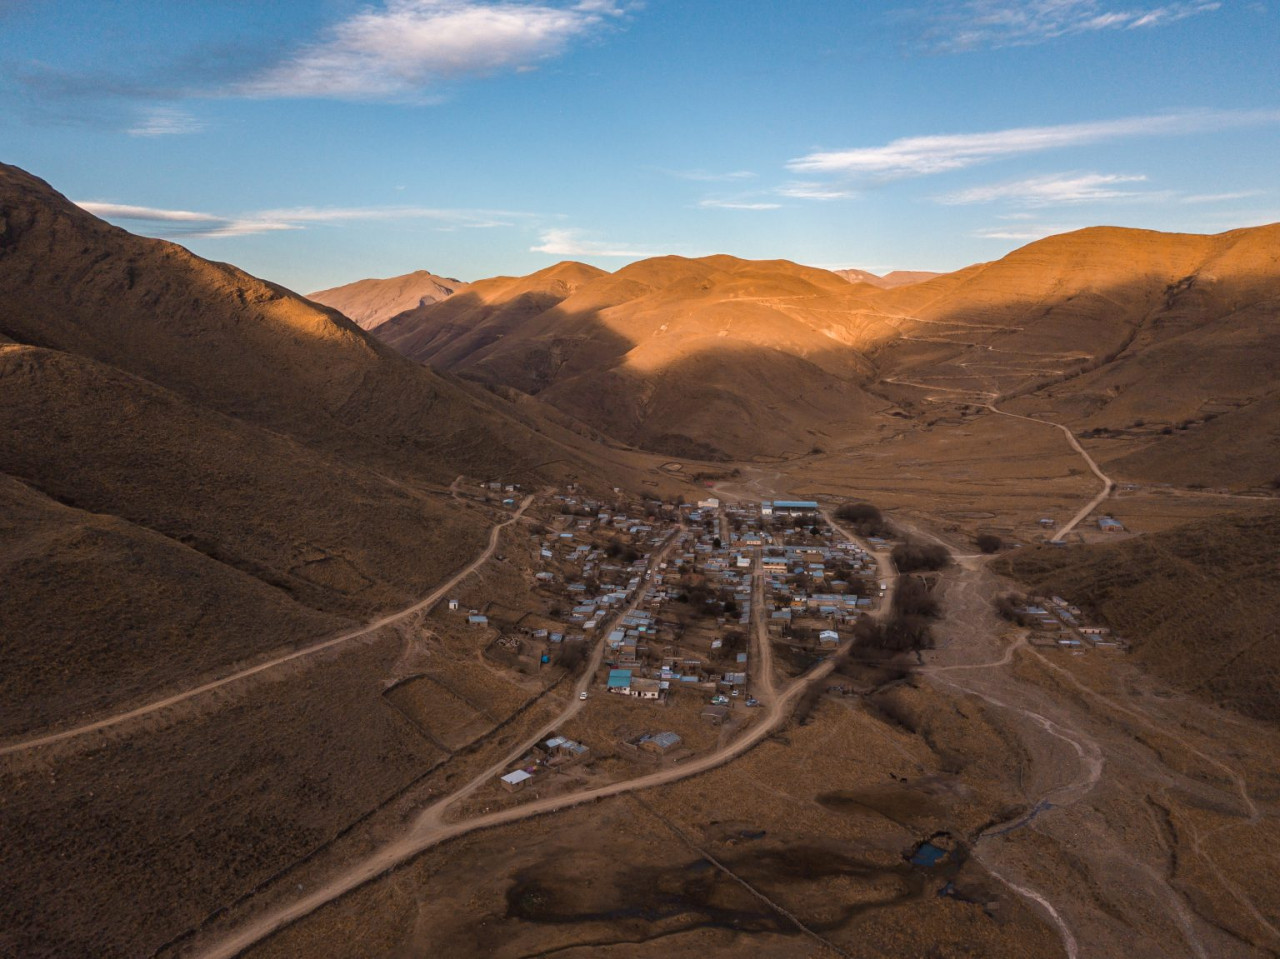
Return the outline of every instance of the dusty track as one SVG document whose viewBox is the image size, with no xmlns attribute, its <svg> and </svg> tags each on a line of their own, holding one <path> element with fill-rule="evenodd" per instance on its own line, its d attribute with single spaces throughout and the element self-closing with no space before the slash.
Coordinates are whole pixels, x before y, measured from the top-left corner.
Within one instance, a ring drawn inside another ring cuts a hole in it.
<svg viewBox="0 0 1280 959">
<path fill-rule="evenodd" d="M 25 739 L 0 747 L 0 757 L 52 745 L 109 729 L 161 711 L 223 688 L 280 666 L 371 635 L 379 630 L 407 619 L 435 605 L 460 582 L 469 576 L 491 557 L 497 545 L 502 530 L 520 519 L 535 498 L 531 493 L 523 501 L 515 513 L 491 529 L 487 546 L 474 560 L 427 596 L 411 606 L 355 629 L 241 670 L 229 675 L 154 701 L 133 709 L 112 715 L 74 728 Z"/>
<path fill-rule="evenodd" d="M 582 704 L 577 695 L 588 687 L 603 656 L 603 632 L 589 667 L 564 711 L 512 754 L 423 812 L 406 835 L 382 848 L 341 875 L 291 904 L 261 916 L 217 942 L 189 953 L 199 959 L 229 959 L 357 888 L 397 868 L 428 849 L 459 836 L 615 796 L 648 789 L 686 779 L 720 767 L 755 747 L 788 719 L 796 702 L 811 686 L 823 680 L 835 665 L 832 659 L 822 663 L 778 694 L 773 682 L 771 649 L 757 628 L 759 680 L 767 697 L 761 710 L 754 711 L 759 719 L 744 734 L 720 749 L 679 766 L 567 796 L 546 798 L 460 822 L 445 822 L 445 811 L 495 777 L 538 740 L 578 712 Z M 674 537 L 649 560 L 653 569 L 674 543 Z M 752 604 L 757 623 L 761 621 L 762 605 Z M 634 607 L 642 590 L 628 608 Z"/>
<path fill-rule="evenodd" d="M 1051 538 L 1050 542 L 1059 542 L 1111 495 L 1115 485 L 1113 480 L 1103 472 L 1096 462 L 1079 442 L 1072 431 L 1064 425 L 1004 411 L 996 408 L 994 399 L 985 404 L 988 409 L 1000 415 L 1053 427 L 1065 435 L 1070 445 L 1084 460 L 1091 470 L 1103 483 L 1103 489 Z"/>
<path fill-rule="evenodd" d="M 519 821 L 617 795 L 648 789 L 689 778 L 719 767 L 745 753 L 770 735 L 790 715 L 791 707 L 809 687 L 825 678 L 834 664 L 828 660 L 795 683 L 762 712 L 761 721 L 723 749 L 690 762 L 636 779 L 619 782 L 568 796 L 544 799 L 457 823 L 443 824 L 435 820 L 422 821 L 408 836 L 386 846 L 342 876 L 320 887 L 316 891 L 288 906 L 255 920 L 218 943 L 191 953 L 199 959 L 229 959 L 347 893 L 389 872 L 426 850 L 451 839 L 476 831 Z"/>
</svg>

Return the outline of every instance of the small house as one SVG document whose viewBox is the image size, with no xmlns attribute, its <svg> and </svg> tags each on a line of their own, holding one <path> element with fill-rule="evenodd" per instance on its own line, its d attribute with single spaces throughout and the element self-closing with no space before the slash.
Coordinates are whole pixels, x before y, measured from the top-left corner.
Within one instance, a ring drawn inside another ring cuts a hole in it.
<svg viewBox="0 0 1280 959">
<path fill-rule="evenodd" d="M 523 789 L 528 782 L 533 778 L 532 774 L 524 770 L 517 770 L 500 777 L 500 781 L 504 788 L 509 792 L 515 792 Z"/>
<path fill-rule="evenodd" d="M 663 756 L 681 744 L 682 739 L 678 734 L 670 731 L 646 735 L 641 738 L 638 744 L 640 749 Z"/>
<path fill-rule="evenodd" d="M 721 725 L 729 715 L 729 711 L 728 707 L 721 705 L 707 705 L 702 711 L 701 718 L 715 726 Z"/>
</svg>

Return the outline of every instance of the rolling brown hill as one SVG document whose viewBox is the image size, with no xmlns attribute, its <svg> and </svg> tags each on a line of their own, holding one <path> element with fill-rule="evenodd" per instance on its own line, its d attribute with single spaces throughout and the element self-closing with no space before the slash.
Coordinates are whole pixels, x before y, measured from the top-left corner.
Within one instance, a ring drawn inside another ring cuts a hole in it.
<svg viewBox="0 0 1280 959">
<path fill-rule="evenodd" d="M 1122 478 L 1242 486 L 1255 486 L 1280 474 L 1280 451 L 1272 439 L 1280 429 L 1276 405 L 1280 368 L 1280 224 L 1207 236 L 1097 227 L 1039 241 L 996 261 L 877 296 L 871 305 L 875 316 L 899 315 L 902 335 L 875 356 L 885 380 L 928 384 L 936 397 L 949 390 L 999 393 L 1016 399 L 1005 404 L 1011 411 L 1043 415 L 1083 433 L 1098 431 L 1099 458 L 1111 461 Z M 1208 430 L 1204 441 L 1191 442 L 1183 426 Z"/>
<path fill-rule="evenodd" d="M 869 414 L 881 402 L 861 389 L 873 369 L 855 347 L 869 337 L 832 318 L 832 302 L 850 308 L 858 289 L 834 274 L 784 261 L 753 262 L 717 255 L 701 259 L 662 257 L 633 264 L 611 274 L 578 263 L 562 263 L 522 279 L 503 278 L 480 282 L 446 301 L 404 313 L 379 329 L 379 336 L 411 357 L 487 383 L 516 387 L 622 440 L 662 453 L 721 459 L 800 455 Z"/>
<path fill-rule="evenodd" d="M 1175 687 L 1248 715 L 1280 722 L 1280 580 L 1276 566 L 1276 547 L 1280 540 L 1280 511 L 1246 516 L 1224 516 L 1117 544 L 1058 549 L 1047 547 L 1021 550 L 1001 560 L 998 567 L 1042 594 L 1059 594 L 1087 607 L 1135 645 L 1135 654 L 1145 667 Z"/>
<path fill-rule="evenodd" d="M 171 683 L 410 604 L 481 549 L 494 516 L 450 497 L 446 488 L 458 474 L 536 482 L 572 474 L 599 483 L 640 484 L 633 472 L 567 428 L 408 361 L 336 313 L 226 265 L 207 262 L 172 244 L 136 237 L 95 219 L 22 170 L 0 166 L 0 471 L 8 519 L 0 525 L 0 570 L 4 578 L 4 698 L 0 734 L 35 728 L 161 691 Z M 44 700 L 42 682 L 56 670 L 63 694 Z M 112 572 L 121 555 L 128 555 L 128 573 Z"/>
<path fill-rule="evenodd" d="M 934 406 L 1001 399 L 1011 411 L 1040 414 L 1106 440 L 1114 430 L 1126 432 L 1097 453 L 1133 479 L 1254 485 L 1280 474 L 1280 446 L 1266 439 L 1280 432 L 1274 398 L 1280 385 L 1280 224 L 1207 236 L 1100 227 L 1040 240 L 995 261 L 893 288 L 879 288 L 783 261 L 753 263 L 723 256 L 692 260 L 666 256 L 636 263 L 610 274 L 579 264 L 561 264 L 525 278 L 482 281 L 457 297 L 405 313 L 378 331 L 387 342 L 419 361 L 488 383 L 521 389 L 628 442 L 653 450 L 722 459 L 785 458 L 874 434 L 896 402 L 923 416 Z M 1217 452 L 1192 458 L 1161 451 L 1196 446 L 1183 433 L 1212 421 L 1202 445 Z M 1256 436 L 1237 454 L 1223 447 Z"/>
<path fill-rule="evenodd" d="M 832 272 L 854 283 L 865 283 L 881 289 L 889 289 L 921 282 L 938 277 L 939 273 L 927 271 L 909 271 L 897 270 L 881 275 L 858 269 L 839 269 Z"/>
<path fill-rule="evenodd" d="M 384 279 L 365 279 L 341 286 L 307 294 L 309 299 L 337 310 L 352 320 L 363 329 L 371 330 L 398 314 L 414 308 L 443 300 L 467 286 L 462 281 L 438 276 L 423 269 L 405 275 Z"/>
</svg>

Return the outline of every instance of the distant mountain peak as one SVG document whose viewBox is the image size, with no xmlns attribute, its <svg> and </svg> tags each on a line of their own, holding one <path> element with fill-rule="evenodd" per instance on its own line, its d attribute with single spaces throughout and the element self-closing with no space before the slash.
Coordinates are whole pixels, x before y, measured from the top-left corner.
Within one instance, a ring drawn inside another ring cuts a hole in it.
<svg viewBox="0 0 1280 959">
<path fill-rule="evenodd" d="M 365 330 L 372 330 L 400 313 L 448 298 L 467 285 L 460 280 L 436 275 L 426 270 L 418 270 L 404 275 L 388 278 L 368 278 L 341 286 L 308 294 L 308 298 L 339 311 Z"/>
</svg>

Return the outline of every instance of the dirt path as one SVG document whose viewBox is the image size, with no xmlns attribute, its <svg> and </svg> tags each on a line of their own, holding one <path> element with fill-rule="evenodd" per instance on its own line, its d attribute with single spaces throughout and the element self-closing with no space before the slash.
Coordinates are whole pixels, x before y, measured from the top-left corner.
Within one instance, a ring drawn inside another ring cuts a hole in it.
<svg viewBox="0 0 1280 959">
<path fill-rule="evenodd" d="M 160 699 L 136 708 L 69 729 L 26 739 L 0 747 L 0 757 L 55 744 L 111 728 L 174 706 L 283 665 L 370 635 L 385 627 L 398 623 L 433 606 L 490 558 L 495 550 L 503 529 L 519 521 L 533 501 L 535 495 L 529 494 L 513 515 L 491 529 L 487 546 L 474 560 L 427 596 L 411 606 L 352 630 L 226 676 Z"/>
<path fill-rule="evenodd" d="M 897 571 L 888 553 L 873 551 L 869 543 L 839 524 L 828 510 L 822 509 L 820 513 L 830 526 L 851 542 L 855 543 L 865 552 L 874 558 L 877 564 L 879 582 L 887 584 L 886 590 L 882 593 L 877 615 L 883 617 L 892 607 L 897 587 Z"/>
<path fill-rule="evenodd" d="M 355 866 L 351 870 L 290 905 L 259 917 L 223 940 L 192 953 L 198 959 L 232 959 L 250 947 L 357 888 L 385 874 L 428 849 L 459 836 L 623 794 L 648 789 L 686 779 L 722 766 L 756 746 L 786 720 L 799 697 L 811 686 L 823 680 L 834 666 L 829 659 L 789 687 L 774 703 L 761 711 L 761 721 L 724 749 L 679 765 L 632 780 L 622 781 L 567 796 L 547 798 L 456 823 L 442 823 L 437 818 L 421 819 L 407 836 L 388 845 Z"/>
<path fill-rule="evenodd" d="M 446 822 L 447 811 L 506 771 L 536 744 L 544 740 L 579 713 L 587 705 L 581 694 L 588 693 L 603 659 L 608 634 L 623 618 L 633 612 L 643 600 L 649 581 L 647 575 L 642 578 L 631 601 L 606 621 L 601 623 L 591 656 L 581 677 L 572 689 L 570 699 L 562 711 L 500 760 L 476 776 L 465 785 L 426 809 L 417 819 L 414 829 L 425 830 Z M 670 553 L 681 535 L 682 528 L 672 533 L 664 544 L 650 556 L 646 574 L 657 569 Z"/>
<path fill-rule="evenodd" d="M 764 583 L 765 579 L 762 564 L 763 549 L 757 547 L 754 558 L 752 612 L 753 634 L 756 647 L 756 678 L 759 684 L 759 689 L 755 697 L 767 704 L 774 702 L 777 694 L 775 681 L 772 644 L 768 635 L 768 621 L 765 616 L 766 608 Z"/>
<path fill-rule="evenodd" d="M 1129 700 L 1095 690 L 1055 657 L 1031 647 L 1022 633 L 1014 636 L 995 619 L 989 601 L 1002 587 L 980 559 L 950 569 L 952 583 L 945 593 L 944 641 L 917 672 L 950 693 L 971 696 L 1006 715 L 1029 755 L 1024 808 L 1010 819 L 990 825 L 972 840 L 971 853 L 996 879 L 1042 911 L 1057 929 L 1068 956 L 1099 954 L 1125 934 L 1099 916 L 1087 891 L 1029 882 L 1036 844 L 1026 834 L 1071 835 L 1071 847 L 1081 858 L 1081 873 L 1107 875 L 1123 869 L 1129 877 L 1128 906 L 1148 918 L 1153 908 L 1167 917 L 1170 938 L 1164 956 L 1255 955 L 1251 952 L 1223 952 L 1218 925 L 1178 881 L 1178 861 L 1199 860 L 1243 915 L 1254 922 L 1259 942 L 1280 945 L 1280 932 L 1252 891 L 1225 874 L 1207 840 L 1229 829 L 1264 829 L 1266 816 L 1242 769 L 1176 722 L 1175 699 L 1161 699 L 1167 710 L 1152 716 Z M 1133 824 L 1114 818 L 1127 803 L 1169 791 L 1193 791 L 1215 789 L 1213 808 L 1221 809 L 1222 822 L 1200 834 L 1191 829 L 1186 846 L 1155 851 L 1136 842 Z M 1029 683 L 1012 666 L 1036 664 L 1060 684 Z M 1157 750 L 1144 743 L 1135 726 L 1154 737 L 1170 737 Z"/>
<path fill-rule="evenodd" d="M 788 719 L 796 702 L 810 687 L 826 678 L 835 664 L 829 658 L 778 694 L 770 679 L 765 681 L 770 697 L 756 713 L 758 719 L 741 737 L 702 757 L 634 779 L 621 781 L 570 795 L 542 799 L 459 822 L 446 822 L 446 810 L 491 780 L 529 749 L 529 742 L 535 742 L 582 709 L 578 694 L 589 686 L 603 655 L 603 637 L 566 710 L 522 747 L 422 813 L 405 836 L 381 848 L 343 874 L 291 904 L 258 917 L 220 941 L 190 953 L 198 959 L 229 959 L 357 888 L 385 874 L 428 849 L 459 836 L 623 794 L 640 791 L 686 779 L 720 767 L 755 747 Z M 676 542 L 677 533 L 650 562 L 654 568 Z M 759 663 L 771 671 L 771 658 L 763 645 Z M 628 608 L 632 608 L 643 594 L 643 587 Z"/>
<path fill-rule="evenodd" d="M 1081 456 L 1092 471 L 1103 483 L 1103 489 L 1051 538 L 1050 542 L 1059 542 L 1111 495 L 1115 485 L 1113 480 L 1103 472 L 1096 462 L 1079 442 L 1072 431 L 1064 425 L 1004 411 L 996 408 L 994 399 L 985 404 L 988 409 L 1000 415 L 1053 427 L 1064 434 L 1073 450 Z"/>
</svg>

